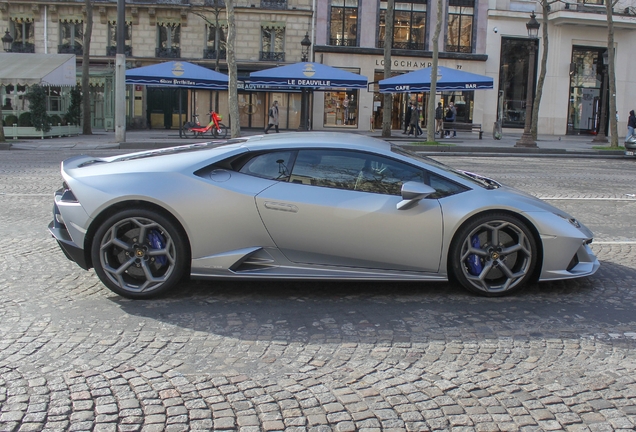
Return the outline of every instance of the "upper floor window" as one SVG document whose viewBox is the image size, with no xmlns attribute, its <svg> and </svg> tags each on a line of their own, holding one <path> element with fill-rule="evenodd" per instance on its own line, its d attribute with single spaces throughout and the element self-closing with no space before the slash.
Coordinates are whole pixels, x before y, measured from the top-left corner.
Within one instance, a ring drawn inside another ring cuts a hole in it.
<svg viewBox="0 0 636 432">
<path fill-rule="evenodd" d="M 261 8 L 270 9 L 278 9 L 283 10 L 287 9 L 287 0 L 261 0 L 260 3 Z"/>
<path fill-rule="evenodd" d="M 213 25 L 206 25 L 206 44 L 203 57 L 209 59 L 216 59 L 218 54 L 218 59 L 226 59 L 227 25 L 219 25 L 218 28 Z"/>
<path fill-rule="evenodd" d="M 161 24 L 157 24 L 157 40 L 156 57 L 178 58 L 181 56 L 180 51 L 180 33 L 181 28 L 180 24 L 173 24 L 163 23 Z"/>
<path fill-rule="evenodd" d="M 60 22 L 60 43 L 58 47 L 58 53 L 67 53 L 79 55 L 83 54 L 83 45 L 84 27 L 82 21 L 75 21 L 69 20 Z"/>
<path fill-rule="evenodd" d="M 425 50 L 426 10 L 426 0 L 413 0 L 409 1 L 395 2 L 394 19 L 393 48 L 404 49 Z M 386 16 L 387 2 L 383 1 L 380 4 L 380 17 L 378 41 L 377 46 L 381 48 L 384 46 L 384 41 L 386 25 Z"/>
<path fill-rule="evenodd" d="M 108 40 L 107 51 L 106 55 L 113 56 L 117 54 L 117 26 L 116 22 L 109 22 L 108 27 Z M 125 26 L 124 35 L 124 41 L 125 45 L 124 48 L 124 52 L 126 56 L 132 56 L 132 23 L 127 22 Z"/>
<path fill-rule="evenodd" d="M 329 45 L 342 46 L 357 46 L 357 34 L 358 12 L 358 0 L 332 0 L 331 4 L 330 19 L 330 34 Z"/>
<path fill-rule="evenodd" d="M 260 60 L 275 61 L 285 61 L 285 49 L 284 45 L 285 33 L 285 28 L 280 25 L 265 25 L 261 27 L 261 37 L 262 49 L 260 57 Z"/>
<path fill-rule="evenodd" d="M 17 18 L 15 19 L 11 19 L 10 23 L 11 33 L 14 40 L 12 46 L 12 52 L 17 53 L 35 53 L 34 34 L 34 22 L 30 19 L 25 19 Z"/>
<path fill-rule="evenodd" d="M 474 12 L 474 0 L 450 0 L 449 4 L 448 19 L 448 26 L 446 51 L 468 53 L 472 52 L 472 40 Z"/>
</svg>

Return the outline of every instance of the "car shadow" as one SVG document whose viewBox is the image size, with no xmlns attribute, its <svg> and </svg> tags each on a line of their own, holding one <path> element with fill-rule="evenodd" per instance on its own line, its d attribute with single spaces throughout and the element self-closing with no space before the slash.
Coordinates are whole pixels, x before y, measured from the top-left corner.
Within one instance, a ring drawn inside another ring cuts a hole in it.
<svg viewBox="0 0 636 432">
<path fill-rule="evenodd" d="M 152 300 L 131 300 L 112 295 L 111 300 L 128 314 L 191 330 L 246 340 L 272 340 L 304 342 L 315 341 L 341 343 L 415 342 L 436 339 L 482 340 L 492 338 L 574 338 L 605 337 L 613 343 L 636 344 L 636 333 L 632 332 L 636 322 L 636 269 L 604 261 L 596 275 L 587 278 L 532 284 L 516 295 L 496 298 L 488 298 L 470 294 L 456 283 L 289 281 L 193 281 L 184 283 L 172 294 Z"/>
</svg>

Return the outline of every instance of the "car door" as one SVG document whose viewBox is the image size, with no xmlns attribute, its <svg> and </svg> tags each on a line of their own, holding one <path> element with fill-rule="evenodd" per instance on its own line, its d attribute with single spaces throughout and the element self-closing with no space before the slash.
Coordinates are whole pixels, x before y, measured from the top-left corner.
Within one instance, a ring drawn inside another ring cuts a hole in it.
<svg viewBox="0 0 636 432">
<path fill-rule="evenodd" d="M 402 183 L 406 181 L 425 181 L 425 172 L 419 168 L 371 153 L 329 149 L 299 150 L 292 172 L 286 182 L 279 182 L 258 194 L 255 200 L 261 217 L 274 242 L 290 261 L 307 264 L 434 272 L 439 270 L 443 228 L 440 204 L 437 199 L 423 199 L 416 205 L 404 210 L 397 210 L 397 205 L 402 199 L 399 194 Z"/>
</svg>

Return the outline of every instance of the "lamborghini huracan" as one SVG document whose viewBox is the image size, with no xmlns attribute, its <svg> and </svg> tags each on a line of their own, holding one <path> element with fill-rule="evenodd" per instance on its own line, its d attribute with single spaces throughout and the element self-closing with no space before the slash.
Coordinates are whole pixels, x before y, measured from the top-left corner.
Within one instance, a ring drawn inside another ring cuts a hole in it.
<svg viewBox="0 0 636 432">
<path fill-rule="evenodd" d="M 302 132 L 254 136 L 106 157 L 76 156 L 61 163 L 63 186 L 55 193 L 53 219 L 48 228 L 68 258 L 86 270 L 93 268 L 103 284 L 116 293 L 129 298 L 148 298 L 178 287 L 183 278 L 263 280 L 268 279 L 426 281 L 456 281 L 472 292 L 490 297 L 514 293 L 531 282 L 592 276 L 600 266 L 590 246 L 594 234 L 570 215 L 534 197 L 474 173 L 458 170 L 384 141 L 357 134 L 321 132 Z"/>
</svg>

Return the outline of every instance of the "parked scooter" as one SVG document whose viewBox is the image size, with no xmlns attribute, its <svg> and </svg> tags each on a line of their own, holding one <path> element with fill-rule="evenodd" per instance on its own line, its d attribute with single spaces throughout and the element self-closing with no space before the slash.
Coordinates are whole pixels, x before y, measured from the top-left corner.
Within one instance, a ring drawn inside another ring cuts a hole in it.
<svg viewBox="0 0 636 432">
<path fill-rule="evenodd" d="M 194 138 L 201 137 L 209 131 L 214 138 L 223 139 L 227 137 L 228 129 L 221 121 L 223 117 L 213 110 L 209 113 L 210 121 L 207 126 L 202 126 L 199 121 L 197 113 L 193 115 L 194 122 L 187 122 L 182 126 L 181 136 Z"/>
</svg>

